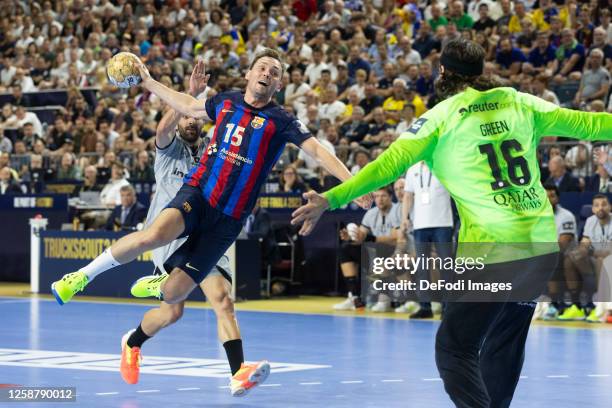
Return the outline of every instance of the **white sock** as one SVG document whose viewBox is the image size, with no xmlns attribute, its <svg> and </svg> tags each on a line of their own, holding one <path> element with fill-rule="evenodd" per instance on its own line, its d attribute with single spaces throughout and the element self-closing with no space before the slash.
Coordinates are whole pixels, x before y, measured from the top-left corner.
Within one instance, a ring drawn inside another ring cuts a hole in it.
<svg viewBox="0 0 612 408">
<path fill-rule="evenodd" d="M 96 277 L 100 274 L 114 267 L 121 265 L 118 261 L 115 260 L 111 253 L 110 248 L 108 248 L 91 262 L 87 265 L 79 270 L 87 275 L 90 283 Z"/>
</svg>

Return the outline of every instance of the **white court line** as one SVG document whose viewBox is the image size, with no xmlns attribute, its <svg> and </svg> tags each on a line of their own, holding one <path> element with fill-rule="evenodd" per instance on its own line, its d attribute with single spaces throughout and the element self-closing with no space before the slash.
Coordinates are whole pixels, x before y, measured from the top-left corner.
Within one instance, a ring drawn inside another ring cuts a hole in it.
<svg viewBox="0 0 612 408">
<path fill-rule="evenodd" d="M 19 303 L 23 303 L 30 302 L 30 299 L 23 299 L 19 300 L 2 300 L 1 299 L 0 304 Z"/>
<path fill-rule="evenodd" d="M 52 351 L 48 350 L 12 349 L 0 347 L 0 366 L 10 366 L 100 371 L 116 372 L 119 366 L 119 356 L 115 354 L 108 354 Z M 221 378 L 226 379 L 228 374 L 227 361 L 221 360 L 152 356 L 148 356 L 145 364 L 141 368 L 141 373 L 163 375 Z M 331 366 L 271 362 L 272 370 L 276 373 L 326 368 Z"/>
<path fill-rule="evenodd" d="M 588 374 L 587 377 L 601 378 L 612 377 L 612 374 Z M 380 382 L 387 383 L 397 383 L 404 382 L 404 379 L 384 379 Z M 361 380 L 348 380 L 339 382 L 343 384 L 361 384 L 365 382 Z M 176 391 L 191 391 L 200 390 L 200 387 L 187 387 L 183 388 L 177 388 Z M 301 382 L 297 384 L 304 386 L 317 385 L 322 385 L 322 382 Z M 117 395 L 120 393 L 118 392 L 101 392 L 94 394 L 98 396 Z M 570 378 L 570 375 L 547 375 L 546 378 Z M 273 384 L 261 384 L 260 387 L 280 387 L 283 385 L 275 383 Z M 151 393 L 160 392 L 160 390 L 141 390 L 136 393 Z M 442 378 L 422 378 L 423 381 L 442 381 Z M 230 388 L 230 386 L 219 386 L 218 389 L 225 389 Z M 527 376 L 520 376 L 521 379 L 525 379 L 530 378 Z M 337 395 L 336 397 L 340 398 L 345 397 L 345 395 Z"/>
<path fill-rule="evenodd" d="M 527 379 L 530 377 L 526 376 L 520 376 L 520 379 Z"/>
</svg>

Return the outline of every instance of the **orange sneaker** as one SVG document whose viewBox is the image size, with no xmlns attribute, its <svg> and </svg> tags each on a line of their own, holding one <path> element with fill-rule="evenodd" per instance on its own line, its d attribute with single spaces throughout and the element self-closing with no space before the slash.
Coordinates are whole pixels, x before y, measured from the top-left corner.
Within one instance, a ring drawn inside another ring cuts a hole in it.
<svg viewBox="0 0 612 408">
<path fill-rule="evenodd" d="M 242 363 L 240 370 L 231 377 L 230 388 L 232 396 L 237 397 L 241 397 L 247 394 L 249 390 L 266 380 L 270 372 L 270 364 L 264 360 L 254 364 L 248 364 Z"/>
<path fill-rule="evenodd" d="M 139 377 L 140 363 L 142 358 L 140 352 L 140 347 L 134 347 L 131 348 L 126 344 L 129 337 L 134 330 L 131 330 L 123 336 L 121 343 L 122 347 L 121 365 L 120 368 L 121 375 L 124 381 L 129 384 L 137 384 Z"/>
</svg>

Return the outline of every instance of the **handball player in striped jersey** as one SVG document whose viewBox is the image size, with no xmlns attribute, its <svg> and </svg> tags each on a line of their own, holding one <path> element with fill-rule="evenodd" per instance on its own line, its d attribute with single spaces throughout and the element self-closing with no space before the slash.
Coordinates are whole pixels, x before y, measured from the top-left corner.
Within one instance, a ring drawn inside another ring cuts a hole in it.
<svg viewBox="0 0 612 408">
<path fill-rule="evenodd" d="M 66 275 L 52 284 L 52 291 L 60 304 L 67 303 L 99 274 L 119 265 L 130 262 L 146 251 L 166 245 L 178 238 L 188 237 L 186 241 L 164 264 L 171 273 L 162 279 L 155 277 L 139 280 L 132 288 L 133 295 L 158 297 L 168 304 L 181 303 L 206 277 L 240 233 L 244 221 L 254 207 L 261 187 L 287 143 L 293 143 L 315 159 L 328 171 L 342 181 L 348 180 L 352 175 L 338 158 L 328 152 L 299 120 L 272 101 L 274 94 L 281 89 L 284 67 L 279 53 L 267 48 L 255 56 L 245 77 L 247 81 L 245 92 L 222 92 L 204 101 L 173 90 L 154 80 L 144 65 L 139 65 L 143 87 L 158 96 L 174 110 L 186 116 L 215 121 L 215 131 L 206 151 L 184 179 L 184 184 L 170 203 L 145 230 L 132 233 L 120 239 L 90 263 L 78 271 Z M 256 369 L 237 379 L 248 391 L 263 373 Z M 362 207 L 369 208 L 372 200 L 369 194 L 357 200 Z M 193 71 L 205 75 L 204 61 L 199 61 Z"/>
</svg>

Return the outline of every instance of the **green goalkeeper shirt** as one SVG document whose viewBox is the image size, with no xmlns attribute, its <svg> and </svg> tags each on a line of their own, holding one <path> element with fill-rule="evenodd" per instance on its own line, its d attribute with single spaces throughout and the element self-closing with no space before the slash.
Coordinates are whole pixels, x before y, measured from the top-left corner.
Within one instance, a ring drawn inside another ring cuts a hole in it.
<svg viewBox="0 0 612 408">
<path fill-rule="evenodd" d="M 336 209 L 365 194 L 394 181 L 415 163 L 424 160 L 455 200 L 461 220 L 460 243 L 556 243 L 557 237 L 553 211 L 541 182 L 537 156 L 537 146 L 542 136 L 563 136 L 586 140 L 612 140 L 612 115 L 605 113 L 589 113 L 565 109 L 531 95 L 519 92 L 512 88 L 501 87 L 482 92 L 470 88 L 440 103 L 423 115 L 384 152 L 351 179 L 324 193 L 331 209 Z"/>
</svg>

